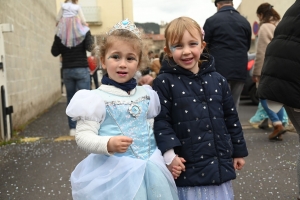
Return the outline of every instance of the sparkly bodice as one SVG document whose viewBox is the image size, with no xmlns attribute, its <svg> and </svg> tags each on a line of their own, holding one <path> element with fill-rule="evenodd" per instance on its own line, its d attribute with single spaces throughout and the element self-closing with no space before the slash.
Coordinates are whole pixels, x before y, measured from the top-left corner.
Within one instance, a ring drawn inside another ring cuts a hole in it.
<svg viewBox="0 0 300 200">
<path fill-rule="evenodd" d="M 147 120 L 147 115 L 149 104 L 150 99 L 145 89 L 141 87 L 137 87 L 137 91 L 133 95 L 123 96 L 118 96 L 113 94 L 109 94 L 100 90 L 96 90 L 101 93 L 101 96 L 105 103 L 106 107 L 106 116 L 103 122 L 100 127 L 98 134 L 102 136 L 118 136 L 122 135 L 127 136 L 133 139 L 133 143 L 131 145 L 125 153 L 117 153 L 113 155 L 120 156 L 128 156 L 141 159 L 148 159 L 153 152 L 156 148 L 155 140 L 152 129 L 149 124 Z"/>
</svg>

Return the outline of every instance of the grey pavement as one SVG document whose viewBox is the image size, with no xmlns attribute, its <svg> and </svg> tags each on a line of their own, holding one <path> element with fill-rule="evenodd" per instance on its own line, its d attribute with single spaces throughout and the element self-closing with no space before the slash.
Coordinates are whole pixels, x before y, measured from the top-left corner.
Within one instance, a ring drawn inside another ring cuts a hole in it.
<svg viewBox="0 0 300 200">
<path fill-rule="evenodd" d="M 69 132 L 65 113 L 66 103 L 65 96 L 61 100 L 27 126 L 20 136 L 27 137 L 42 137 L 38 141 L 26 143 L 8 145 L 0 147 L 0 200 L 33 200 L 37 199 L 52 200 L 65 200 L 72 199 L 69 178 L 74 167 L 88 154 L 78 148 L 73 138 L 68 136 Z M 289 132 L 284 135 L 284 141 L 280 142 L 270 142 L 266 137 L 272 129 L 266 130 L 254 129 L 248 122 L 249 118 L 253 115 L 256 109 L 248 100 L 242 100 L 239 110 L 240 119 L 243 126 L 249 152 L 249 156 L 245 158 L 246 164 L 243 170 L 237 172 L 237 179 L 233 181 L 233 185 L 235 193 L 235 199 L 247 200 L 296 199 L 298 191 L 296 163 L 299 147 L 299 136 L 295 133 Z"/>
</svg>

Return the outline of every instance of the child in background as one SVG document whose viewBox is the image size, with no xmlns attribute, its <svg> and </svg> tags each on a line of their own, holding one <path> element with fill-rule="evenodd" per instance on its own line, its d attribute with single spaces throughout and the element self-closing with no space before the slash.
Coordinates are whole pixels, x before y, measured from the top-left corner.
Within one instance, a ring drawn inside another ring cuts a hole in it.
<svg viewBox="0 0 300 200">
<path fill-rule="evenodd" d="M 166 44 L 164 49 L 167 55 L 166 60 L 162 62 L 161 74 L 153 81 L 153 89 L 156 90 L 159 96 L 161 105 L 161 113 L 155 118 L 154 125 L 154 132 L 158 147 L 163 154 L 167 167 L 173 174 L 177 187 L 180 200 L 234 200 L 234 195 L 231 180 L 236 178 L 235 170 L 241 170 L 245 163 L 244 158 L 248 153 L 245 142 L 242 129 L 234 103 L 226 79 L 216 72 L 214 65 L 214 58 L 207 54 L 202 54 L 206 44 L 203 40 L 204 33 L 196 21 L 187 17 L 180 17 L 170 22 L 166 28 L 165 32 Z M 178 166 L 185 170 L 180 174 L 173 168 Z"/>
<path fill-rule="evenodd" d="M 161 153 L 157 148 L 152 128 L 149 125 L 147 119 L 155 117 L 160 111 L 159 99 L 155 91 L 149 86 L 137 86 L 136 80 L 133 78 L 140 66 L 143 46 L 139 30 L 128 20 L 123 20 L 115 25 L 101 42 L 100 53 L 100 58 L 103 69 L 107 70 L 107 74 L 103 76 L 101 86 L 94 90 L 81 90 L 76 93 L 67 108 L 65 113 L 77 121 L 76 133 L 75 138 L 78 146 L 92 154 L 79 163 L 71 175 L 72 195 L 74 200 L 117 200 L 121 199 L 128 200 L 147 200 L 162 199 L 169 200 L 178 199 L 176 187 L 173 177 L 166 167 Z"/>
<path fill-rule="evenodd" d="M 89 31 L 88 24 L 87 24 L 81 8 L 78 4 L 78 0 L 66 0 L 62 5 L 62 6 L 58 14 L 56 19 L 57 21 L 56 25 L 57 27 L 56 34 L 61 40 L 62 44 L 63 44 L 68 47 L 74 47 L 81 43 L 84 39 L 87 32 Z"/>
</svg>

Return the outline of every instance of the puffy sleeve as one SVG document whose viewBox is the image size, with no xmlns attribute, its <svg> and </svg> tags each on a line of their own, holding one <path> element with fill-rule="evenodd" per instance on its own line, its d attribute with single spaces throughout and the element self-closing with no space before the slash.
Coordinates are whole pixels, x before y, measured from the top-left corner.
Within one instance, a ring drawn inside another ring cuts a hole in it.
<svg viewBox="0 0 300 200">
<path fill-rule="evenodd" d="M 148 110 L 148 116 L 147 114 L 148 119 L 156 117 L 159 113 L 160 113 L 161 109 L 160 101 L 157 93 L 153 90 L 151 86 L 147 85 L 143 85 L 144 89 L 146 89 L 146 90 L 150 97 L 150 102 Z"/>
<path fill-rule="evenodd" d="M 75 93 L 75 94 L 68 105 L 66 109 L 66 114 L 74 120 L 84 120 L 95 121 L 101 124 L 105 118 L 106 113 L 105 104 L 103 100 L 99 94 L 98 95 L 96 91 L 90 90 L 79 90 L 79 91 Z"/>
</svg>

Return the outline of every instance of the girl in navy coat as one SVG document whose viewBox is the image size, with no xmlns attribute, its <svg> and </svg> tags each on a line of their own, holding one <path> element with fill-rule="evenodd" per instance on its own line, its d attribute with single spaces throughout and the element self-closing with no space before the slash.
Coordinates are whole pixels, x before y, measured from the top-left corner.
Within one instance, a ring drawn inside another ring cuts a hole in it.
<svg viewBox="0 0 300 200">
<path fill-rule="evenodd" d="M 165 33 L 166 42 L 165 49 L 167 57 L 163 63 L 160 73 L 153 83 L 153 87 L 157 92 L 160 98 L 161 108 L 160 114 L 155 118 L 154 127 L 154 131 L 157 144 L 163 155 L 168 168 L 172 173 L 176 183 L 180 200 L 198 200 L 202 199 L 221 200 L 232 200 L 234 195 L 232 187 L 231 180 L 236 178 L 235 170 L 241 170 L 245 163 L 244 158 L 248 153 L 245 142 L 242 129 L 238 116 L 226 79 L 219 74 L 215 70 L 213 57 L 207 54 L 202 54 L 206 44 L 203 40 L 204 33 L 196 21 L 187 17 L 179 17 L 168 24 Z"/>
</svg>

